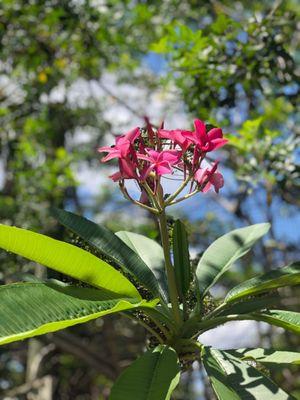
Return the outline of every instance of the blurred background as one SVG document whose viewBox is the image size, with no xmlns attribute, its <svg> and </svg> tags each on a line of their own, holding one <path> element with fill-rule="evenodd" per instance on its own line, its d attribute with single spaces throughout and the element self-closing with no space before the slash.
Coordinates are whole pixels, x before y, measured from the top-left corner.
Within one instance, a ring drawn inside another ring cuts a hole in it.
<svg viewBox="0 0 300 400">
<path fill-rule="evenodd" d="M 190 253 L 196 259 L 214 239 L 231 229 L 252 223 L 269 221 L 272 225 L 269 235 L 238 265 L 227 274 L 222 286 L 215 287 L 215 295 L 224 294 L 230 288 L 255 274 L 285 265 L 299 256 L 300 224 L 299 201 L 299 114 L 297 110 L 299 87 L 299 23 L 300 4 L 295 0 L 226 1 L 146 0 L 124 1 L 110 0 L 1 0 L 0 9 L 0 222 L 30 229 L 65 240 L 73 240 L 49 215 L 49 207 L 53 205 L 79 213 L 114 230 L 131 230 L 158 239 L 157 227 L 151 216 L 125 201 L 108 176 L 114 168 L 100 165 L 96 147 L 111 143 L 112 137 L 136 126 L 143 126 L 145 115 L 157 126 L 163 119 L 167 128 L 191 129 L 194 117 L 222 127 L 231 141 L 218 155 L 226 181 L 220 194 L 202 194 L 170 210 L 171 217 L 180 216 L 187 224 L 191 244 Z M 145 334 L 143 329 L 126 320 L 112 316 L 39 338 L 0 347 L 0 398 L 7 400 L 106 400 L 112 383 L 123 369 L 144 350 Z M 260 347 L 295 350 L 300 348 L 300 340 L 296 336 L 260 323 L 243 321 L 229 324 L 205 334 L 200 340 L 219 348 Z M 1 251 L 0 256 L 0 284 L 28 279 L 29 274 L 47 278 L 45 268 Z M 201 367 L 195 366 L 194 372 L 186 373 L 173 400 L 214 400 Z M 300 368 L 293 366 L 270 371 L 272 379 L 300 400 Z M 299 311 L 299 289 L 285 289 L 287 300 L 283 307 Z"/>
</svg>

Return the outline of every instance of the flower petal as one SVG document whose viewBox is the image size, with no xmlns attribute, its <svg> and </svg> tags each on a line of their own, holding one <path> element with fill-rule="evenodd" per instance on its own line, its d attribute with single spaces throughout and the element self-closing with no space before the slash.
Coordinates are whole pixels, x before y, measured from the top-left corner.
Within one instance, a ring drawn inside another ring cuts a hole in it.
<svg viewBox="0 0 300 400">
<path fill-rule="evenodd" d="M 179 161 L 181 154 L 182 153 L 177 150 L 164 150 L 166 151 L 162 151 L 159 155 L 159 160 L 163 162 L 167 161 L 168 162 L 173 164 Z"/>
<path fill-rule="evenodd" d="M 205 193 L 209 191 L 212 185 L 209 181 L 204 187 L 202 190 L 203 193 Z"/>
<path fill-rule="evenodd" d="M 108 146 L 104 146 L 99 148 L 98 147 L 97 152 L 101 153 L 104 152 L 110 152 L 115 149 L 113 148 L 115 147 Z"/>
<path fill-rule="evenodd" d="M 215 139 L 211 141 L 211 151 L 214 150 L 215 150 L 222 147 L 226 144 L 227 144 L 228 140 L 229 139 L 218 138 L 220 139 Z"/>
<path fill-rule="evenodd" d="M 158 131 L 158 135 L 160 138 L 164 138 L 168 139 L 173 140 L 173 132 L 174 132 L 173 130 L 159 129 Z"/>
<path fill-rule="evenodd" d="M 203 121 L 197 119 L 195 120 L 194 121 L 195 131 L 195 135 L 199 142 L 204 145 L 207 143 L 208 139 L 206 132 L 206 127 Z"/>
<path fill-rule="evenodd" d="M 223 136 L 222 129 L 220 128 L 212 128 L 208 133 L 207 135 L 210 141 L 218 138 L 222 138 Z"/>
<path fill-rule="evenodd" d="M 120 180 L 121 178 L 122 180 L 122 176 L 120 172 L 121 171 L 118 171 L 113 174 L 108 177 L 113 180 L 115 182 Z"/>
<path fill-rule="evenodd" d="M 215 189 L 216 193 L 218 193 L 220 188 L 222 188 L 224 185 L 224 179 L 222 174 L 218 172 L 215 172 L 210 179 L 210 181 L 213 185 Z"/>
<path fill-rule="evenodd" d="M 156 166 L 156 170 L 157 174 L 158 175 L 162 176 L 160 175 L 168 174 L 172 173 L 172 169 L 169 163 L 165 161 L 164 161 L 160 163 Z"/>
<path fill-rule="evenodd" d="M 133 129 L 124 135 L 125 140 L 126 139 L 131 143 L 133 143 L 136 138 L 140 135 L 140 131 L 139 127 L 137 127 Z"/>
<path fill-rule="evenodd" d="M 144 154 L 138 153 L 136 154 L 138 159 L 144 160 L 150 162 L 154 161 L 152 159 L 152 158 Z"/>
<path fill-rule="evenodd" d="M 112 151 L 103 158 L 101 160 L 102 163 L 106 162 L 114 158 L 120 158 L 121 156 L 121 154 L 119 150 L 114 150 Z"/>
<path fill-rule="evenodd" d="M 159 152 L 152 149 L 146 148 L 145 150 L 148 155 L 149 155 L 153 162 L 156 162 L 159 158 L 160 153 Z"/>
<path fill-rule="evenodd" d="M 199 168 L 196 172 L 194 176 L 195 179 L 200 185 L 203 184 L 204 181 L 208 174 L 208 170 L 205 168 Z"/>
<path fill-rule="evenodd" d="M 137 178 L 136 171 L 136 167 L 134 163 L 129 160 L 121 158 L 119 161 L 119 163 L 120 171 L 123 177 L 128 179 L 131 178 Z"/>
</svg>

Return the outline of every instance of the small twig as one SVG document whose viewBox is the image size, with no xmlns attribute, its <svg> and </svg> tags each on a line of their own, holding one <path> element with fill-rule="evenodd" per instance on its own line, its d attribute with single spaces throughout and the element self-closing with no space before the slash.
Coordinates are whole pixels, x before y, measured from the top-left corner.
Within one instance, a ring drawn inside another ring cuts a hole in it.
<svg viewBox="0 0 300 400">
<path fill-rule="evenodd" d="M 175 198 L 182 192 L 189 182 L 191 180 L 192 176 L 193 175 L 189 175 L 188 177 L 179 187 L 173 194 L 173 195 L 170 196 L 165 203 L 166 206 L 170 205 Z"/>
<path fill-rule="evenodd" d="M 190 193 L 176 200 L 174 200 L 170 203 L 168 205 L 170 206 L 176 204 L 193 196 L 199 192 L 201 191 L 198 187 L 197 189 Z"/>
<path fill-rule="evenodd" d="M 146 181 L 144 183 L 143 181 L 143 186 L 147 193 L 150 198 L 155 206 L 158 212 L 162 211 L 161 210 L 160 204 L 158 202 L 155 196 L 155 194 L 150 187 Z"/>
<path fill-rule="evenodd" d="M 52 385 L 53 379 L 50 375 L 46 375 L 46 376 L 27 382 L 24 384 L 14 388 L 10 390 L 5 393 L 5 398 L 8 399 L 14 399 L 17 397 L 16 396 L 28 394 L 30 392 L 34 389 L 35 390 L 40 388 L 44 385 L 48 383 L 50 390 Z"/>
<path fill-rule="evenodd" d="M 151 212 L 151 213 L 158 214 L 158 210 L 157 210 L 154 208 L 146 205 L 136 200 L 131 197 L 126 189 L 123 184 L 119 183 L 120 189 L 123 194 L 125 198 L 132 202 L 132 203 L 137 205 Z"/>
</svg>

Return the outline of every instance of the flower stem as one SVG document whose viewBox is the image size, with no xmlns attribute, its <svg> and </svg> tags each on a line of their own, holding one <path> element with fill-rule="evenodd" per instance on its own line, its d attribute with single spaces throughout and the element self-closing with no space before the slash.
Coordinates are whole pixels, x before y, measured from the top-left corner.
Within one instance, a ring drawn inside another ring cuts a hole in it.
<svg viewBox="0 0 300 400">
<path fill-rule="evenodd" d="M 158 215 L 159 225 L 161 238 L 165 261 L 165 265 L 167 276 L 169 292 L 172 308 L 174 315 L 175 320 L 180 326 L 182 323 L 182 318 L 180 312 L 177 287 L 174 268 L 171 261 L 170 250 L 169 237 L 168 233 L 166 215 L 163 209 Z"/>
<path fill-rule="evenodd" d="M 178 199 L 171 201 L 173 202 L 168 203 L 169 206 L 176 204 L 189 198 L 193 196 L 201 190 L 197 189 L 192 192 Z"/>
<path fill-rule="evenodd" d="M 152 213 L 157 214 L 158 214 L 158 211 L 154 208 L 146 205 L 138 201 L 133 199 L 129 194 L 125 187 L 123 187 L 125 186 L 120 184 L 120 189 L 126 199 L 139 206 Z"/>
<path fill-rule="evenodd" d="M 153 208 L 157 208 L 156 209 L 159 213 L 160 209 L 161 211 L 160 206 L 155 196 L 155 195 L 146 181 L 143 184 L 143 186 L 152 202 L 154 206 Z"/>
<path fill-rule="evenodd" d="M 189 175 L 179 187 L 171 196 L 169 196 L 165 204 L 168 205 L 170 205 L 175 198 L 180 194 L 187 185 L 191 179 L 192 177 L 192 175 Z"/>
</svg>

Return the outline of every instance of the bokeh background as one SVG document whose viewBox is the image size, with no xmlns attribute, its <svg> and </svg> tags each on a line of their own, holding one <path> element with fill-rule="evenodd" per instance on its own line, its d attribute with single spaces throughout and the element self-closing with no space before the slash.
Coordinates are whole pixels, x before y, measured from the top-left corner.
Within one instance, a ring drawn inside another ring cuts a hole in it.
<svg viewBox="0 0 300 400">
<path fill-rule="evenodd" d="M 238 265 L 228 273 L 223 284 L 215 289 L 217 295 L 255 274 L 287 264 L 299 256 L 300 223 L 299 202 L 299 135 L 299 114 L 297 108 L 299 85 L 299 19 L 300 5 L 297 0 L 262 0 L 258 1 L 114 0 L 1 0 L 0 8 L 0 222 L 20 226 L 66 240 L 73 240 L 49 215 L 50 206 L 62 207 L 84 215 L 114 230 L 127 229 L 158 239 L 157 227 L 151 216 L 126 202 L 108 176 L 114 168 L 100 165 L 97 147 L 111 142 L 113 136 L 135 126 L 143 126 L 145 115 L 157 126 L 163 119 L 167 128 L 191 128 L 194 117 L 223 128 L 231 143 L 217 154 L 227 183 L 219 195 L 212 193 L 195 197 L 170 211 L 170 217 L 179 216 L 187 223 L 191 244 L 190 253 L 196 259 L 212 241 L 228 230 L 248 224 L 269 221 L 272 225 L 269 235 Z M 0 398 L 7 400 L 106 400 L 112 383 L 123 369 L 144 350 L 145 336 L 143 329 L 125 320 L 113 316 L 39 338 L 0 347 Z M 202 342 L 221 348 L 261 346 L 295 350 L 300 348 L 299 338 L 261 323 L 243 321 L 229 324 L 203 335 Z M 0 284 L 27 279 L 33 274 L 40 278 L 50 276 L 44 268 L 13 255 L 0 251 Z M 200 365 L 185 375 L 173 400 L 195 400 L 214 399 Z M 271 376 L 285 389 L 300 399 L 300 375 L 299 366 L 270 370 Z M 299 311 L 299 289 L 285 289 L 287 300 L 283 306 Z M 177 182 L 169 181 L 171 189 Z"/>
</svg>

